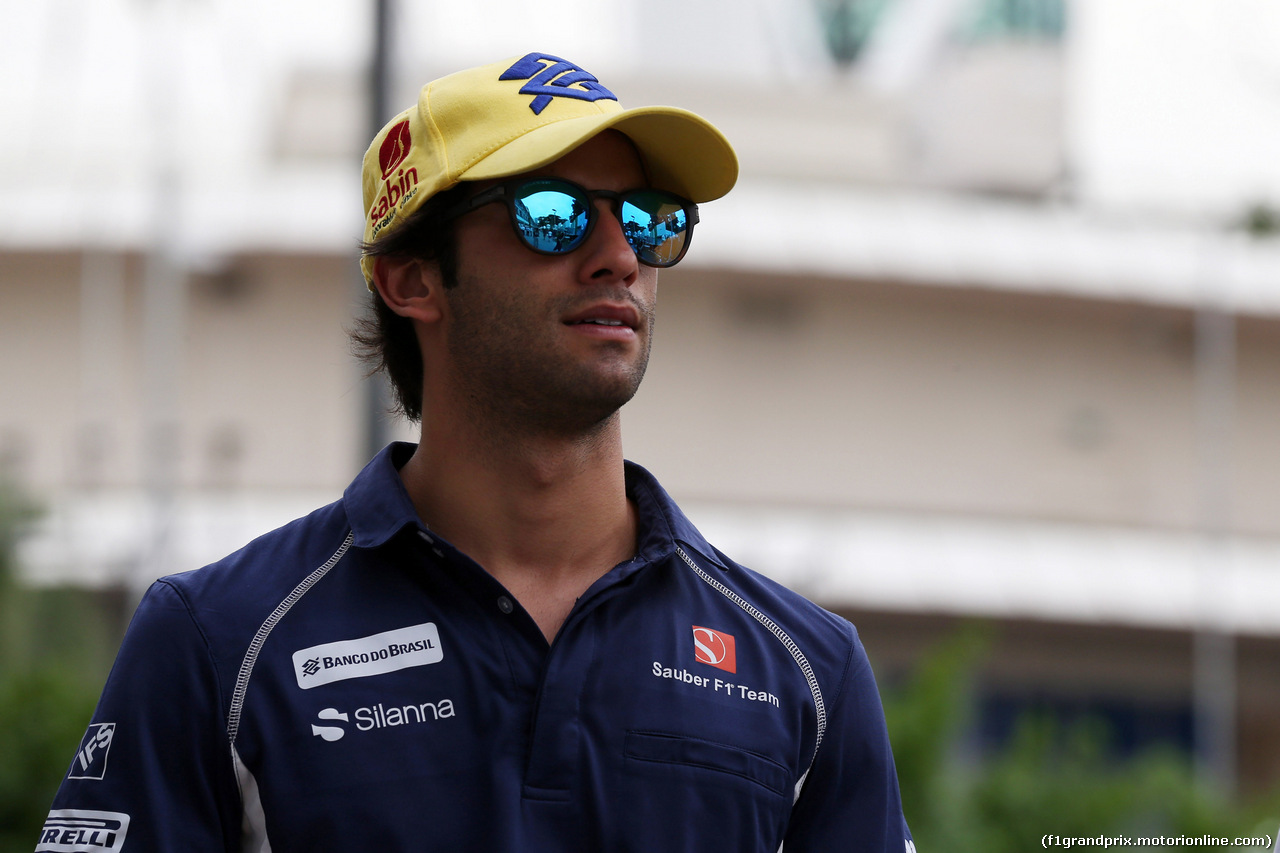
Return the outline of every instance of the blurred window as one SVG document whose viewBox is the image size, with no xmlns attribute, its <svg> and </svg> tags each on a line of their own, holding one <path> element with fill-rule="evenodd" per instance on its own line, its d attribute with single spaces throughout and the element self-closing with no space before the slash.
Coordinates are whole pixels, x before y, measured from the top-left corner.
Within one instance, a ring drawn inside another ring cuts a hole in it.
<svg viewBox="0 0 1280 853">
<path fill-rule="evenodd" d="M 1063 38 L 1066 15 L 1065 0 L 971 0 L 960 5 L 956 12 L 953 32 L 962 43 L 978 43 L 1018 40 L 1023 41 L 1056 42 Z M 906 0 L 813 0 L 828 53 L 839 66 L 846 67 L 857 61 L 891 6 Z"/>
<path fill-rule="evenodd" d="M 962 40 L 972 42 L 1011 40 L 1061 41 L 1065 27 L 1065 0 L 976 0 L 962 20 L 959 34 Z"/>
<path fill-rule="evenodd" d="M 814 0 L 828 52 L 838 65 L 846 66 L 858 59 L 884 11 L 894 0 Z"/>
</svg>

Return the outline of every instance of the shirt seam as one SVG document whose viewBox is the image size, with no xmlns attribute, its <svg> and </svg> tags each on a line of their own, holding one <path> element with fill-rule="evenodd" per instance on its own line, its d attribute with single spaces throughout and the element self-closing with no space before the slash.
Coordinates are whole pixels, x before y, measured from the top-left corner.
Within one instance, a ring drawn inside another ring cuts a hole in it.
<svg viewBox="0 0 1280 853">
<path fill-rule="evenodd" d="M 262 648 L 273 629 L 302 597 L 340 561 L 352 544 L 355 534 L 349 528 L 343 542 L 327 561 L 307 575 L 277 606 L 257 630 L 247 649 L 238 674 L 228 714 L 227 727 L 228 740 L 233 750 L 238 735 L 240 719 L 250 677 Z"/>
<path fill-rule="evenodd" d="M 813 766 L 825 734 L 828 717 L 825 701 L 815 671 L 799 646 L 779 624 L 736 592 L 698 566 L 681 546 L 677 545 L 676 552 L 699 578 L 740 608 L 767 630 L 784 646 L 805 679 L 815 705 L 815 742 L 812 756 L 805 770 L 796 784 L 793 802 L 798 799 L 805 780 Z"/>
</svg>

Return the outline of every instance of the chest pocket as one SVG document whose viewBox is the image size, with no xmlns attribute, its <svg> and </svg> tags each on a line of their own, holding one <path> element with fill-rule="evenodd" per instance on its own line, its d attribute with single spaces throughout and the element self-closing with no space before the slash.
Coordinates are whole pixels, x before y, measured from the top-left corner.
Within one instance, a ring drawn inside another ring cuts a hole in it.
<svg viewBox="0 0 1280 853">
<path fill-rule="evenodd" d="M 779 795 L 785 795 L 792 785 L 788 769 L 771 758 L 733 745 L 675 734 L 641 731 L 628 731 L 625 739 L 624 754 L 628 760 L 696 767 L 743 778 Z"/>
</svg>

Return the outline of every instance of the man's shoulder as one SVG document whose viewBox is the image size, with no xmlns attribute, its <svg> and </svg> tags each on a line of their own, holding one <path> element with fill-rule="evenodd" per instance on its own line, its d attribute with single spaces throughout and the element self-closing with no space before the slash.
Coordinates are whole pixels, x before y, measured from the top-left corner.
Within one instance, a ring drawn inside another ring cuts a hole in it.
<svg viewBox="0 0 1280 853">
<path fill-rule="evenodd" d="M 809 650 L 832 666 L 842 667 L 854 656 L 860 653 L 860 644 L 855 627 L 846 619 L 824 608 L 803 595 L 770 578 L 766 573 L 744 566 L 713 546 L 709 546 L 712 553 L 691 556 L 705 567 L 699 572 L 708 586 L 718 590 L 723 597 L 768 627 L 784 642 L 791 641 L 801 650 Z"/>
<path fill-rule="evenodd" d="M 803 646 L 821 650 L 842 664 L 854 655 L 858 645 L 856 632 L 851 623 L 759 572 L 737 562 L 707 540 L 650 472 L 629 460 L 626 464 L 628 495 L 639 509 L 645 532 L 641 542 L 640 553 L 669 554 L 674 543 L 682 561 L 701 582 L 702 589 L 714 590 L 717 598 L 731 607 L 739 608 L 750 614 L 762 625 L 769 622 L 777 632 Z"/>
<path fill-rule="evenodd" d="M 249 616 L 265 608 L 268 612 L 318 568 L 335 559 L 349 546 L 351 534 L 343 503 L 340 499 L 262 535 L 218 561 L 197 569 L 160 578 L 158 583 L 170 587 L 194 614 L 200 611 L 224 614 L 237 613 Z"/>
</svg>

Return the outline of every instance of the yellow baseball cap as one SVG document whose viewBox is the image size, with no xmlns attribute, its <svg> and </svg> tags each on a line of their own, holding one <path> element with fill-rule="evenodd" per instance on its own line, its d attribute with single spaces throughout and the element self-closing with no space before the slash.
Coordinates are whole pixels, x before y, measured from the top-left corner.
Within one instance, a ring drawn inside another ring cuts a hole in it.
<svg viewBox="0 0 1280 853">
<path fill-rule="evenodd" d="M 397 115 L 377 134 L 364 156 L 362 178 L 366 216 L 364 238 L 367 243 L 399 225 L 429 198 L 464 181 L 480 181 L 523 173 L 552 162 L 605 129 L 614 128 L 628 135 L 640 151 L 652 185 L 701 203 L 721 197 L 735 185 L 738 171 L 737 157 L 727 140 L 712 124 L 690 111 L 664 106 L 624 109 L 613 94 L 589 73 L 571 62 L 539 52 L 445 76 L 422 87 L 417 104 Z M 372 263 L 364 256 L 360 262 L 367 284 L 372 282 Z"/>
</svg>

